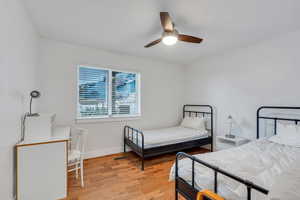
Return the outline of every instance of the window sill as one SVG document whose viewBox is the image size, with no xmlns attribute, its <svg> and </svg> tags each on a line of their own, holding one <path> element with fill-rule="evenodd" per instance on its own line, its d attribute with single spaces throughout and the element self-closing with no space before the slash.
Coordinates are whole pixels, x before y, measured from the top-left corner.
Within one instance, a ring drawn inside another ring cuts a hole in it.
<svg viewBox="0 0 300 200">
<path fill-rule="evenodd" d="M 118 116 L 114 117 L 110 117 L 96 118 L 79 118 L 75 119 L 75 121 L 77 124 L 84 123 L 99 123 L 116 122 L 121 122 L 126 121 L 139 120 L 141 119 L 141 115 L 135 115 L 137 116 L 132 116 L 116 117 Z"/>
</svg>

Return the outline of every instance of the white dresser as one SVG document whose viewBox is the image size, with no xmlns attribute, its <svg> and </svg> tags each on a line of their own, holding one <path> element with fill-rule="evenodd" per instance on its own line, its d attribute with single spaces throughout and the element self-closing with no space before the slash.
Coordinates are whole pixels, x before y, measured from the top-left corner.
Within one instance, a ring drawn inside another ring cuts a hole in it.
<svg viewBox="0 0 300 200">
<path fill-rule="evenodd" d="M 67 178 L 68 146 L 68 142 L 70 135 L 70 127 L 57 127 L 52 130 L 51 138 L 40 138 L 24 140 L 16 145 L 16 157 L 17 167 L 16 172 L 17 184 L 17 200 L 52 200 L 61 199 L 67 197 Z"/>
</svg>

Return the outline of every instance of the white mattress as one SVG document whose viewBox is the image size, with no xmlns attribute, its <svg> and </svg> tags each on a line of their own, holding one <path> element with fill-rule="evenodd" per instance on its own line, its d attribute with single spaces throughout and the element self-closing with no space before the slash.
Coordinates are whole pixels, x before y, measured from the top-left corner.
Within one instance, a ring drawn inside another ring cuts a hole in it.
<svg viewBox="0 0 300 200">
<path fill-rule="evenodd" d="M 181 127 L 182 126 L 178 126 L 174 127 L 160 129 L 156 129 L 148 130 L 143 131 L 144 137 L 144 147 L 145 149 L 155 147 L 171 144 L 174 144 L 198 139 L 205 138 L 209 136 L 208 132 L 206 131 L 201 132 L 201 131 L 193 129 Z M 142 144 L 142 140 L 140 136 L 138 138 L 138 145 L 141 146 Z M 134 137 L 134 142 L 136 139 L 136 134 Z"/>
<path fill-rule="evenodd" d="M 229 149 L 221 151 L 210 153 L 195 155 L 200 159 L 217 166 L 242 178 L 247 179 L 269 190 L 271 192 L 267 196 L 253 190 L 252 195 L 252 200 L 265 200 L 274 198 L 281 199 L 300 199 L 300 170 L 300 148 L 282 145 L 265 140 L 258 140 L 239 147 Z M 227 200 L 241 200 L 246 199 L 247 195 L 246 187 L 243 185 L 229 178 L 219 174 L 218 183 L 218 188 L 219 194 Z M 214 180 L 214 176 L 213 171 L 199 164 L 195 164 L 195 187 L 213 190 Z M 191 182 L 191 176 L 192 172 L 191 168 L 192 164 L 190 159 L 183 159 L 179 161 L 179 176 L 185 179 L 186 181 Z M 173 164 L 170 174 L 170 180 L 174 179 L 175 168 Z"/>
</svg>

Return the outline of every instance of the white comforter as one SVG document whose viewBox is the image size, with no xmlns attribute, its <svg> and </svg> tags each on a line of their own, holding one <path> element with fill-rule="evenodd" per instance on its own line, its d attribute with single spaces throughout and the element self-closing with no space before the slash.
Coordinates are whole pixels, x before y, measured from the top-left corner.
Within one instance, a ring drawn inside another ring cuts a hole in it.
<svg viewBox="0 0 300 200">
<path fill-rule="evenodd" d="M 143 131 L 144 137 L 144 146 L 145 148 L 149 148 L 157 146 L 172 144 L 188 141 L 190 140 L 203 138 L 208 136 L 208 132 L 206 131 L 201 131 L 189 128 L 185 128 L 180 126 L 175 126 L 177 127 L 172 127 L 160 129 L 156 129 L 148 130 Z M 141 145 L 142 144 L 141 137 L 138 137 L 139 145 Z M 134 142 L 136 139 L 136 135 L 134 135 Z"/>
<path fill-rule="evenodd" d="M 195 155 L 200 159 L 217 166 L 240 177 L 247 179 L 269 190 L 270 192 L 268 196 L 262 194 L 253 190 L 252 195 L 252 200 L 261 200 L 277 198 L 284 200 L 291 199 L 300 199 L 300 171 L 300 149 L 298 148 L 282 145 L 271 142 L 267 140 L 258 140 L 239 147 L 211 153 Z M 218 182 L 218 188 L 219 194 L 228 200 L 241 200 L 247 198 L 247 192 L 245 186 L 233 180 L 222 175 L 219 175 Z M 213 171 L 199 164 L 195 164 L 195 181 L 196 187 L 201 188 L 209 189 L 213 190 L 214 180 Z M 179 161 L 179 176 L 191 183 L 191 159 L 183 159 Z M 170 179 L 173 180 L 175 167 L 173 165 L 170 175 Z M 283 197 L 283 193 L 288 195 Z M 293 191 L 285 191 L 290 189 Z"/>
</svg>

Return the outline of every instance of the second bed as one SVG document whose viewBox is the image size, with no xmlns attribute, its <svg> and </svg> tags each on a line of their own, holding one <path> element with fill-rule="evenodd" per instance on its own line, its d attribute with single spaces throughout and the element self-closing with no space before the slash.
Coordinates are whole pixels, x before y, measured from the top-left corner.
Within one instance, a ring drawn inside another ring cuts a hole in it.
<svg viewBox="0 0 300 200">
<path fill-rule="evenodd" d="M 144 170 L 144 159 L 168 153 L 181 151 L 187 149 L 198 147 L 205 145 L 211 145 L 211 152 L 213 149 L 213 108 L 209 105 L 184 105 L 183 110 L 183 120 L 181 125 L 173 127 L 158 129 L 146 130 L 142 131 L 132 127 L 128 126 L 124 126 L 124 152 L 126 152 L 126 146 L 130 147 L 132 151 L 141 157 L 142 164 L 141 169 Z"/>
</svg>

